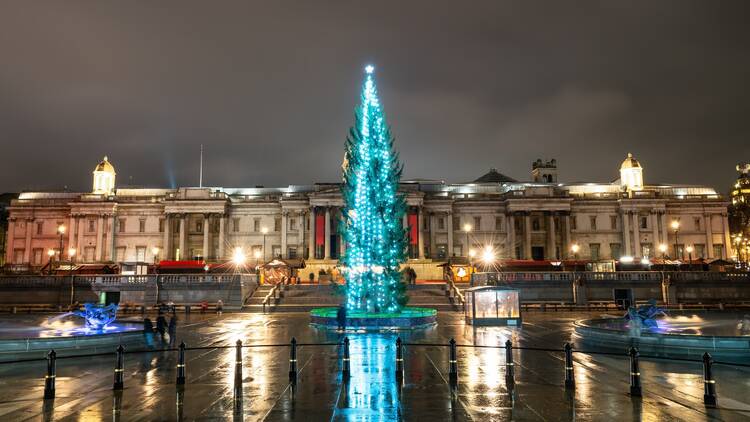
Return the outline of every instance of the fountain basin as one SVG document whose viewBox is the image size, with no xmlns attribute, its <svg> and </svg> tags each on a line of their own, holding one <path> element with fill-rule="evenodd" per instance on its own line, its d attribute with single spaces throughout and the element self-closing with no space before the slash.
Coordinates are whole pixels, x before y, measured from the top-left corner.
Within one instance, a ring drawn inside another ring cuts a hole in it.
<svg viewBox="0 0 750 422">
<path fill-rule="evenodd" d="M 407 329 L 424 328 L 437 324 L 437 310 L 429 308 L 407 307 L 398 313 L 384 313 L 380 314 L 376 313 L 351 312 L 347 313 L 347 327 L 369 330 L 390 329 Z M 312 324 L 329 328 L 338 328 L 337 314 L 338 308 L 334 307 L 312 309 L 310 313 Z"/>
<path fill-rule="evenodd" d="M 636 347 L 642 355 L 669 358 L 701 359 L 703 354 L 709 352 L 716 361 L 747 362 L 750 357 L 750 336 L 739 332 L 736 328 L 738 320 L 725 316 L 713 315 L 703 316 L 693 315 L 672 317 L 659 320 L 662 328 L 651 330 L 643 328 L 639 330 L 631 330 L 627 322 L 621 318 L 609 318 L 582 320 L 574 322 L 575 337 L 583 344 L 582 348 L 592 350 L 604 349 L 626 353 L 630 347 Z"/>
<path fill-rule="evenodd" d="M 129 350 L 140 350 L 145 348 L 143 329 L 143 324 L 139 322 L 116 321 L 103 330 L 90 330 L 69 321 L 43 326 L 38 322 L 39 318 L 2 318 L 0 322 L 0 361 L 10 361 L 24 359 L 44 358 L 51 349 L 55 350 L 59 357 L 82 354 L 105 352 L 113 352 L 121 344 Z"/>
</svg>

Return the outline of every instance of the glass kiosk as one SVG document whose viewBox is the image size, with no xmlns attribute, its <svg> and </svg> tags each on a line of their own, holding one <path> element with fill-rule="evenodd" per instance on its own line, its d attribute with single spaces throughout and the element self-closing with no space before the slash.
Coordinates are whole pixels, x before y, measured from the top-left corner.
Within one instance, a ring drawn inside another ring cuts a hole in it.
<svg viewBox="0 0 750 422">
<path fill-rule="evenodd" d="M 521 321 L 519 292 L 515 289 L 499 286 L 482 286 L 471 288 L 465 291 L 465 317 L 467 323 L 477 326 L 499 326 L 503 325 L 512 326 L 521 326 Z"/>
</svg>

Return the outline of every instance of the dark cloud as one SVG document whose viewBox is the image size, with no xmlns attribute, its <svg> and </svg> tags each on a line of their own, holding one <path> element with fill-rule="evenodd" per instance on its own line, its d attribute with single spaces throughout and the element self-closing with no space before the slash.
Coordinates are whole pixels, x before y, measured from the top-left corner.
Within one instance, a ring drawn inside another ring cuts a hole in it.
<svg viewBox="0 0 750 422">
<path fill-rule="evenodd" d="M 383 103 L 405 166 L 405 176 L 469 181 L 493 166 L 518 179 L 527 179 L 532 159 L 557 157 L 563 181 L 612 180 L 625 153 L 632 152 L 644 163 L 647 182 L 706 183 L 724 191 L 734 178 L 734 163 L 749 159 L 750 27 L 746 23 L 750 5 L 743 1 L 576 2 L 499 2 L 495 1 L 265 2 L 18 2 L 0 5 L 0 191 L 63 187 L 88 190 L 93 164 L 107 153 L 117 167 L 119 183 L 162 186 L 197 184 L 199 144 L 206 144 L 205 183 L 218 186 L 284 185 L 338 180 L 344 140 L 358 97 L 364 63 L 375 62 Z"/>
</svg>

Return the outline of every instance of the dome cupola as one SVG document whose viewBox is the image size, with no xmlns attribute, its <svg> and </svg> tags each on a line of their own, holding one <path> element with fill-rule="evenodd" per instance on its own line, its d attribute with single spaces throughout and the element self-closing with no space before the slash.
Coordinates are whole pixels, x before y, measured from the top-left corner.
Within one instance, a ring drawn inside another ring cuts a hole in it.
<svg viewBox="0 0 750 422">
<path fill-rule="evenodd" d="M 621 187 L 625 188 L 630 191 L 637 191 L 643 189 L 643 169 L 640 163 L 635 159 L 631 153 L 628 153 L 627 158 L 622 163 L 620 170 L 620 181 Z"/>
<path fill-rule="evenodd" d="M 116 171 L 112 164 L 108 161 L 108 157 L 104 156 L 102 161 L 96 166 L 93 172 L 93 193 L 109 195 L 114 192 Z"/>
</svg>

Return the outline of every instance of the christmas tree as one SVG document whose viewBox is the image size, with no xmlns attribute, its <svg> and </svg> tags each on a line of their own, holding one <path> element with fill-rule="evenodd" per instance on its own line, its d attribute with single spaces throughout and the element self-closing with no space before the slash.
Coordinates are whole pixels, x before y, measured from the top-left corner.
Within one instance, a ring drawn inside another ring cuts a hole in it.
<svg viewBox="0 0 750 422">
<path fill-rule="evenodd" d="M 393 150 L 393 139 L 387 126 L 375 84 L 372 66 L 367 66 L 360 106 L 355 110 L 355 125 L 350 129 L 345 148 L 342 192 L 344 201 L 341 229 L 348 248 L 343 259 L 346 282 L 346 305 L 348 310 L 373 313 L 398 312 L 406 303 L 407 299 L 398 266 L 405 261 L 406 232 L 402 225 L 402 219 L 406 209 L 404 197 L 398 191 L 402 168 L 397 155 Z"/>
</svg>

